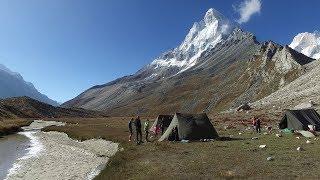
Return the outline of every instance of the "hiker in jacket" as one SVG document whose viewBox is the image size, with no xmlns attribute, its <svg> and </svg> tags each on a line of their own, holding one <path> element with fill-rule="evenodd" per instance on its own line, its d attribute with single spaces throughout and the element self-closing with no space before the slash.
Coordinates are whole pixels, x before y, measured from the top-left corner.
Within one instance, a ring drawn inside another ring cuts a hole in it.
<svg viewBox="0 0 320 180">
<path fill-rule="evenodd" d="M 261 132 L 261 121 L 259 117 L 256 121 L 256 132 L 259 133 Z"/>
<path fill-rule="evenodd" d="M 254 130 L 256 130 L 256 117 L 253 117 L 252 120 L 252 125 Z"/>
<path fill-rule="evenodd" d="M 138 116 L 135 120 L 136 134 L 136 140 L 137 144 L 139 144 L 143 143 L 142 138 L 142 129 L 141 129 L 142 127 L 140 117 Z"/>
<path fill-rule="evenodd" d="M 150 122 L 148 118 L 146 122 L 145 120 L 144 126 L 145 136 L 146 141 L 149 142 L 149 136 L 148 138 L 149 134 Z"/>
<path fill-rule="evenodd" d="M 134 120 L 132 117 L 131 119 L 128 123 L 129 135 L 129 143 L 132 139 L 133 131 L 133 126 L 132 128 L 134 121 Z"/>
<path fill-rule="evenodd" d="M 162 136 L 164 134 L 165 130 L 164 123 L 164 119 L 163 119 L 160 124 L 161 134 Z"/>
</svg>

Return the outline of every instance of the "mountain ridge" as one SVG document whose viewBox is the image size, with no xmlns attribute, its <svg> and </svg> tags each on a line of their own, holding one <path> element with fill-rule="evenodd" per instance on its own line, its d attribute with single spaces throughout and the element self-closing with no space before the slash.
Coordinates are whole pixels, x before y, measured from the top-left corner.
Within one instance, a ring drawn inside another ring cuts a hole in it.
<svg viewBox="0 0 320 180">
<path fill-rule="evenodd" d="M 27 118 L 55 118 L 76 117 L 107 117 L 105 113 L 94 111 L 86 110 L 78 108 L 68 108 L 56 107 L 25 96 L 21 97 L 16 97 L 4 99 L 0 99 L 0 119 L 4 119 Z"/>
<path fill-rule="evenodd" d="M 0 90 L 0 99 L 4 99 L 12 97 L 28 96 L 41 101 L 55 106 L 59 106 L 59 103 L 53 100 L 52 100 L 45 95 L 41 93 L 36 89 L 32 83 L 25 81 L 23 77 L 18 73 L 12 71 L 4 65 L 0 64 L 0 85 L 1 83 Z"/>
<path fill-rule="evenodd" d="M 132 75 L 123 77 L 102 85 L 95 86 L 85 91 L 75 98 L 63 104 L 64 107 L 79 107 L 87 109 L 101 110 L 113 115 L 131 115 L 140 114 L 153 115 L 161 113 L 186 112 L 196 113 L 203 112 L 211 113 L 224 110 L 235 107 L 245 102 L 252 102 L 262 98 L 268 95 L 289 83 L 304 73 L 304 66 L 314 60 L 294 50 L 287 46 L 282 46 L 271 41 L 259 43 L 253 34 L 232 26 L 232 31 L 222 39 L 218 38 L 220 42 L 202 52 L 200 56 L 195 59 L 196 63 L 182 72 L 180 68 L 176 66 L 164 66 L 160 69 L 153 66 L 152 62 Z M 169 54 L 164 58 L 169 58 L 176 57 Z M 158 74 L 154 77 L 150 78 L 155 72 Z M 214 37 L 215 33 L 211 33 Z M 205 44 L 205 48 L 209 44 Z M 216 29 L 211 30 L 215 32 Z"/>
</svg>

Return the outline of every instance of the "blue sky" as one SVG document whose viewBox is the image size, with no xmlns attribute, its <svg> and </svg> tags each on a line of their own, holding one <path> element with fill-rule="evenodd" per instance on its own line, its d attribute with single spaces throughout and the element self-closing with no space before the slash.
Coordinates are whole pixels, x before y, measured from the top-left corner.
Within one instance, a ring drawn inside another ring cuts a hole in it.
<svg viewBox="0 0 320 180">
<path fill-rule="evenodd" d="M 119 77 L 133 73 L 164 51 L 174 47 L 181 42 L 194 22 L 201 20 L 208 8 L 213 7 L 230 19 L 236 21 L 240 15 L 233 9 L 241 4 L 244 0 L 97 0 L 0 0 L 0 63 L 5 65 L 12 70 L 21 73 L 26 80 L 32 82 L 39 91 L 60 102 L 68 100 L 94 85 L 105 83 Z M 269 39 L 282 44 L 288 44 L 297 33 L 318 30 L 320 30 L 320 0 L 261 0 L 261 8 L 260 13 L 254 14 L 248 22 L 241 24 L 242 28 L 255 34 L 260 41 Z"/>
</svg>

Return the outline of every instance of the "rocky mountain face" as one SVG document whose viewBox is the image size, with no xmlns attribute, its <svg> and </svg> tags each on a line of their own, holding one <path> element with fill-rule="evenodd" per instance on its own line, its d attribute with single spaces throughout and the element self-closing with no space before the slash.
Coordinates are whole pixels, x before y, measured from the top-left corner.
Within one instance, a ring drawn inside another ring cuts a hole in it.
<svg viewBox="0 0 320 180">
<path fill-rule="evenodd" d="M 320 59 L 320 33 L 316 31 L 313 33 L 306 32 L 302 33 L 301 33 L 294 37 L 293 41 L 292 42 L 289 46 L 297 51 L 302 53 L 305 55 L 315 59 Z"/>
<path fill-rule="evenodd" d="M 295 107 L 304 108 L 309 108 L 311 104 L 310 103 L 311 101 L 315 108 L 319 109 L 320 95 L 320 86 L 318 82 L 320 81 L 320 59 L 305 66 L 306 73 L 301 76 L 282 88 L 266 97 L 252 104 L 256 108 L 266 109 L 265 108 L 276 110 L 283 109 L 294 109 Z"/>
<path fill-rule="evenodd" d="M 212 113 L 236 107 L 246 102 L 252 102 L 260 99 L 278 90 L 305 73 L 305 66 L 314 60 L 292 49 L 288 46 L 282 46 L 271 41 L 262 43 L 258 42 L 253 34 L 244 31 L 234 25 L 214 9 L 210 9 L 206 14 L 203 20 L 194 24 L 189 33 L 180 46 L 163 54 L 148 65 L 133 75 L 124 77 L 103 85 L 92 87 L 75 98 L 62 105 L 66 107 L 78 107 L 95 110 L 102 110 L 111 115 L 134 115 L 138 114 L 153 115 L 164 113 L 184 112 L 193 113 L 205 112 Z"/>
<path fill-rule="evenodd" d="M 302 53 L 310 57 L 319 59 L 306 65 L 305 66 L 305 73 L 300 77 L 296 79 L 292 82 L 277 91 L 266 97 L 252 104 L 254 106 L 257 108 L 265 108 L 277 110 L 282 109 L 288 109 L 303 108 L 310 107 L 310 102 L 314 102 L 313 105 L 314 107 L 319 109 L 320 95 L 320 87 L 318 84 L 320 77 L 320 33 L 316 31 L 317 32 L 311 33 L 306 32 L 298 34 L 293 40 L 289 46 Z"/>
<path fill-rule="evenodd" d="M 56 106 L 60 105 L 57 102 L 50 99 L 46 96 L 42 94 L 34 87 L 32 83 L 28 82 L 25 81 L 22 76 L 18 73 L 13 72 L 3 65 L 0 64 L 0 99 L 3 99 L 12 97 L 27 96 L 52 105 Z"/>
</svg>

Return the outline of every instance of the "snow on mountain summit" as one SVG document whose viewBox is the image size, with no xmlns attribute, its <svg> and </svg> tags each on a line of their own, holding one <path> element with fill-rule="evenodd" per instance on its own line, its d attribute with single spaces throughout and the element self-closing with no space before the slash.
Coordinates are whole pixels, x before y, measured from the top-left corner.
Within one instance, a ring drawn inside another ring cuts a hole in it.
<svg viewBox="0 0 320 180">
<path fill-rule="evenodd" d="M 175 67 L 178 69 L 178 73 L 184 71 L 188 69 L 196 64 L 197 60 L 201 55 L 204 52 L 215 47 L 219 43 L 234 29 L 234 25 L 220 13 L 216 9 L 210 8 L 206 13 L 203 19 L 199 22 L 194 23 L 192 27 L 182 43 L 178 47 L 163 54 L 152 62 L 151 66 L 155 69 L 171 67 Z"/>
<path fill-rule="evenodd" d="M 292 42 L 289 46 L 297 51 L 302 53 L 305 55 L 315 59 L 319 59 L 320 57 L 320 33 L 317 31 L 313 32 L 315 33 L 311 33 L 307 32 L 301 33 L 295 36 Z"/>
</svg>

